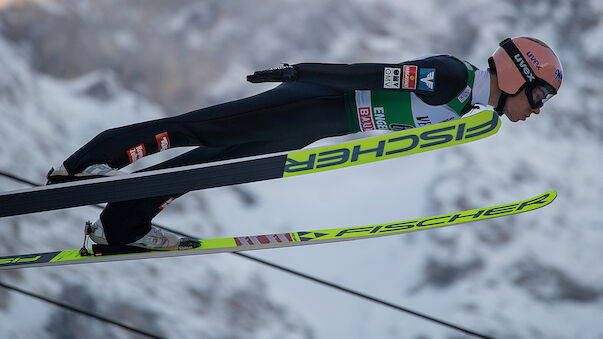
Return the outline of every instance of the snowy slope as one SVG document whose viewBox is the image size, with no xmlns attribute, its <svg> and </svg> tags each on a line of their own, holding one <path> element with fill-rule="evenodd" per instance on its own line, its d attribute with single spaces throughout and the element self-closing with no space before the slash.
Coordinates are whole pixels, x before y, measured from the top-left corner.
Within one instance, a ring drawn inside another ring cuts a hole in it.
<svg viewBox="0 0 603 339">
<path fill-rule="evenodd" d="M 282 306 L 272 301 L 264 279 L 253 272 L 240 268 L 236 277 L 229 277 L 224 268 L 232 266 L 217 256 L 201 265 L 204 259 L 152 262 L 131 262 L 127 264 L 2 272 L 3 281 L 86 308 L 151 332 L 176 337 L 267 337 L 287 333 L 290 338 L 306 337 L 307 327 Z M 161 116 L 161 110 L 141 97 L 127 92 L 119 85 L 109 71 L 99 71 L 73 81 L 55 80 L 32 71 L 11 46 L 0 40 L 1 86 L 2 114 L 5 118 L 0 131 L 6 138 L 2 148 L 1 168 L 41 182 L 47 168 L 86 141 L 94 134 L 110 127 Z M 3 290 L 0 326 L 1 337 L 16 338 L 69 337 L 85 332 L 95 337 L 129 337 L 125 331 L 62 311 L 34 300 L 16 296 Z M 76 247 L 83 241 L 82 227 L 84 220 L 96 218 L 99 212 L 92 208 L 84 208 L 3 219 L 0 246 L 5 254 L 54 250 Z M 9 181 L 1 179 L 2 191 L 17 188 Z M 197 232 L 204 225 L 197 216 Z M 103 94 L 103 101 L 90 95 Z M 203 201 L 197 198 L 196 205 L 202 205 Z"/>
<path fill-rule="evenodd" d="M 603 30 L 600 19 L 603 7 L 599 1 L 556 2 L 428 1 L 412 4 L 395 1 L 262 1 L 261 11 L 255 2 L 219 1 L 183 1 L 156 11 L 139 1 L 116 11 L 115 1 L 85 2 L 77 6 L 57 6 L 40 10 L 38 27 L 49 27 L 55 32 L 70 32 L 55 16 L 85 23 L 72 40 L 88 57 L 96 52 L 104 57 L 80 65 L 86 58 L 69 53 L 54 63 L 38 30 L 23 14 L 4 13 L 4 32 L 19 48 L 0 40 L 0 107 L 3 116 L 0 167 L 41 181 L 46 170 L 104 128 L 158 117 L 175 110 L 178 95 L 161 96 L 154 87 L 164 84 L 163 91 L 196 86 L 183 106 L 221 102 L 268 88 L 243 83 L 244 74 L 282 62 L 395 62 L 430 53 L 449 52 L 469 60 L 482 69 L 499 40 L 507 36 L 532 35 L 551 43 L 564 62 L 565 78 L 560 95 L 547 104 L 542 114 L 513 125 L 506 120 L 497 136 L 459 147 L 335 172 L 242 186 L 257 201 L 253 206 L 243 202 L 235 191 L 225 188 L 193 193 L 173 204 L 157 221 L 203 237 L 250 234 L 381 223 L 514 201 L 554 188 L 560 195 L 551 206 L 528 214 L 391 238 L 257 252 L 253 254 L 484 333 L 503 338 L 602 338 L 603 330 L 602 266 L 598 262 L 603 244 L 603 175 L 603 115 L 599 113 L 603 88 Z M 458 338 L 459 333 L 229 255 L 91 265 L 2 273 L 2 280 L 95 309 L 172 337 L 345 338 Z M 0 249 L 6 254 L 79 247 L 82 221 L 98 213 L 88 207 L 0 220 Z M 124 332 L 84 319 L 73 319 L 44 304 L 0 290 L 0 333 L 19 338 L 68 335 L 75 328 L 97 337 L 105 335 L 128 337 Z M 152 40 L 174 43 L 157 59 L 178 61 L 154 64 L 156 49 L 145 46 Z M 70 65 L 82 73 L 62 74 L 73 80 L 60 80 L 42 73 L 61 75 L 52 65 Z M 71 39 L 57 39 L 59 56 Z M 117 30 L 100 30 L 113 20 L 120 23 Z M 37 318 L 38 327 L 20 321 L 26 316 Z M 130 307 L 141 318 L 119 316 Z M 15 188 L 15 184 L 0 179 L 2 190 Z M 148 88 L 128 78 L 134 73 Z M 119 19 L 139 12 L 136 20 Z M 149 26 L 148 19 L 167 24 Z M 145 58 L 131 58 L 135 50 Z M 175 64 L 184 68 L 170 73 Z"/>
</svg>

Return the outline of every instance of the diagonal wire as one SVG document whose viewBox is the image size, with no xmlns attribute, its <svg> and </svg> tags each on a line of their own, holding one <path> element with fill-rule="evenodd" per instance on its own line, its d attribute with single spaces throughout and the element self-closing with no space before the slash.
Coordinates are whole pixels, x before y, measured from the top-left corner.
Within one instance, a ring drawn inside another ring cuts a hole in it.
<svg viewBox="0 0 603 339">
<path fill-rule="evenodd" d="M 315 282 L 361 298 L 392 308 L 396 310 L 410 314 L 418 317 L 462 332 L 466 334 L 481 338 L 492 339 L 492 337 L 462 327 L 454 324 L 407 308 L 381 299 L 376 298 L 340 285 L 294 270 L 245 254 L 237 252 L 232 253 L 262 264 L 284 271 L 302 278 L 310 280 Z"/>
<path fill-rule="evenodd" d="M 459 326 L 454 324 L 402 306 L 377 298 L 325 280 L 270 262 L 251 255 L 238 252 L 232 252 L 232 254 L 245 258 L 294 275 L 341 291 L 376 303 L 435 323 L 476 337 L 487 339 L 492 339 L 493 337 Z M 4 171 L 0 171 L 0 175 L 14 180 L 23 183 L 34 186 L 41 186 L 41 185 Z M 198 238 L 164 226 L 154 223 L 153 225 L 183 236 L 194 238 Z M 94 205 L 99 208 L 103 208 L 103 205 Z M 0 283 L 0 286 L 5 287 L 5 284 Z"/>
<path fill-rule="evenodd" d="M 135 333 L 146 336 L 150 338 L 155 338 L 159 339 L 164 338 L 154 334 L 135 328 L 99 315 L 86 310 L 69 305 L 65 303 L 42 296 L 19 288 L 2 282 L 0 282 L 0 286 L 13 291 L 38 299 L 57 306 L 71 311 L 77 313 L 99 320 L 103 322 L 109 323 Z"/>
</svg>

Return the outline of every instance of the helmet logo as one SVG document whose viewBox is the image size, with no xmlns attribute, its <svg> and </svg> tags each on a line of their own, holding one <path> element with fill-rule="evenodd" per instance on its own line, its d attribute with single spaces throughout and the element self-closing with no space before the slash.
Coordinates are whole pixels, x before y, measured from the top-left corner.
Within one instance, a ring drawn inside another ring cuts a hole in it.
<svg viewBox="0 0 603 339">
<path fill-rule="evenodd" d="M 563 75 L 562 77 L 562 73 L 558 68 L 555 72 L 555 79 L 559 81 L 562 81 Z"/>
<path fill-rule="evenodd" d="M 537 70 L 541 70 L 542 68 L 542 67 L 539 62 L 536 58 L 536 56 L 530 51 L 528 51 L 526 55 L 530 58 L 530 60 L 537 68 Z"/>
<path fill-rule="evenodd" d="M 529 67 L 520 54 L 516 54 L 514 57 L 518 66 L 522 69 L 527 81 L 531 82 L 535 80 L 535 77 L 533 73 Z"/>
</svg>

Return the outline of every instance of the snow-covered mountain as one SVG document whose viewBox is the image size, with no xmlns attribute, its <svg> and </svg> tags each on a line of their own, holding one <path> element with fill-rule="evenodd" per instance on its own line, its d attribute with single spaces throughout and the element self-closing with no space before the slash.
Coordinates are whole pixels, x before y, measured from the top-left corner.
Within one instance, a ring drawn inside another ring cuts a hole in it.
<svg viewBox="0 0 603 339">
<path fill-rule="evenodd" d="M 245 74 L 283 62 L 397 62 L 426 54 L 444 52 L 466 58 L 482 69 L 500 40 L 507 36 L 531 35 L 552 45 L 564 63 L 565 79 L 559 96 L 550 101 L 540 115 L 514 125 L 506 120 L 497 136 L 458 147 L 329 173 L 239 186 L 250 200 L 243 200 L 240 190 L 221 188 L 192 193 L 172 204 L 156 221 L 201 237 L 254 234 L 381 223 L 515 201 L 555 188 L 560 195 L 551 206 L 523 215 L 389 238 L 254 252 L 256 256 L 314 275 L 495 337 L 506 338 L 603 338 L 603 267 L 598 263 L 603 245 L 603 115 L 598 111 L 603 90 L 603 5 L 597 1 L 424 1 L 414 4 L 389 0 L 361 1 L 324 0 L 243 2 L 237 1 L 70 1 L 13 1 L 0 10 L 0 111 L 1 117 L 0 168 L 41 182 L 46 171 L 102 130 L 237 98 L 271 87 L 244 83 Z M 1 272 L 2 281 L 68 302 L 171 338 L 459 338 L 459 332 L 318 285 L 231 255 L 215 255 Z M 0 290 L 0 338 L 132 337 L 130 333 L 5 290 Z M 37 252 L 79 247 L 83 221 L 96 218 L 98 211 L 88 206 L 75 209 L 0 219 L 0 254 Z M 2 191 L 22 187 L 6 179 L 0 179 Z"/>
</svg>

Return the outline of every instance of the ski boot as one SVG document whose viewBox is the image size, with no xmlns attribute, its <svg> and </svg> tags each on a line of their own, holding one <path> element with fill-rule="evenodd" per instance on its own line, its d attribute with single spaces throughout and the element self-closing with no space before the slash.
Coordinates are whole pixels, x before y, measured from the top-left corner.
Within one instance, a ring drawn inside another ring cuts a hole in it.
<svg viewBox="0 0 603 339">
<path fill-rule="evenodd" d="M 179 250 L 190 249 L 201 246 L 199 240 L 187 237 L 183 237 L 171 232 L 152 226 L 150 231 L 144 236 L 138 240 L 127 245 L 134 246 L 152 250 Z"/>
<path fill-rule="evenodd" d="M 127 173 L 111 167 L 106 164 L 96 164 L 89 166 L 79 173 L 72 175 L 68 173 L 63 164 L 56 169 L 54 168 L 51 168 L 47 175 L 47 185 L 87 179 L 91 179 L 103 177 L 108 177 L 127 174 Z"/>
<path fill-rule="evenodd" d="M 195 248 L 201 245 L 199 240 L 187 237 L 183 237 L 171 232 L 152 226 L 150 231 L 146 235 L 135 241 L 126 245 L 109 245 L 106 239 L 102 223 L 100 219 L 95 222 L 96 223 L 87 222 L 85 228 L 85 234 L 98 245 L 104 245 L 112 247 L 126 247 L 124 248 L 135 247 L 138 249 L 155 250 L 182 250 Z M 105 246 L 94 246 L 97 248 L 105 248 L 105 252 L 107 252 Z"/>
</svg>

